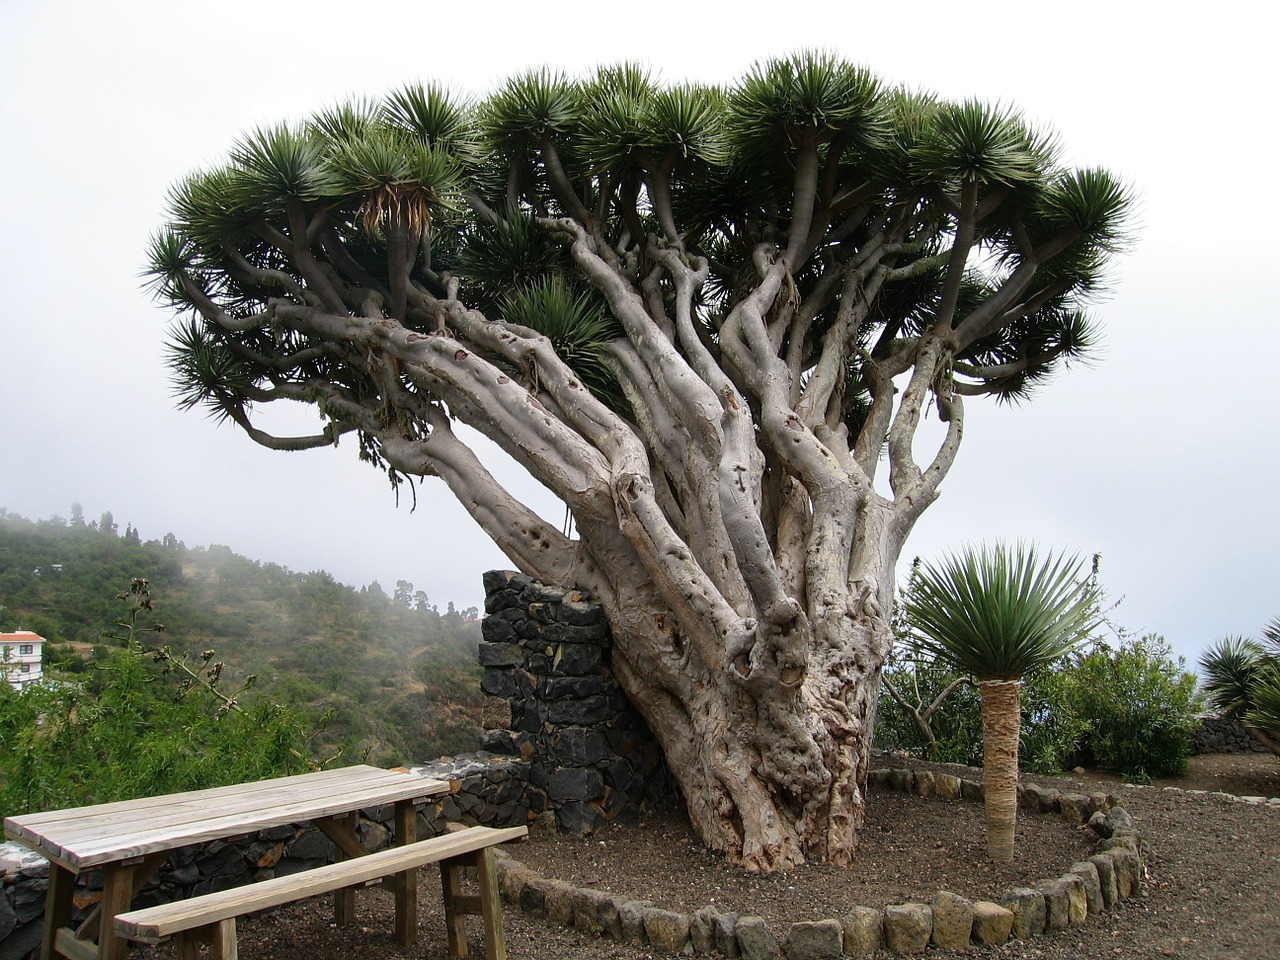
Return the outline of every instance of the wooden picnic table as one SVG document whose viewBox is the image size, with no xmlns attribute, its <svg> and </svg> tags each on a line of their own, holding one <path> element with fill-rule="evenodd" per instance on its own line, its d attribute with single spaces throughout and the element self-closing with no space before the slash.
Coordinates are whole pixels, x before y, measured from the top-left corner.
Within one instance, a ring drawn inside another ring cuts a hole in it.
<svg viewBox="0 0 1280 960">
<path fill-rule="evenodd" d="M 50 861 L 42 960 L 60 955 L 72 960 L 123 960 L 127 942 L 114 934 L 114 917 L 129 910 L 131 900 L 175 850 L 188 845 L 239 836 L 281 825 L 312 822 L 333 842 L 343 858 L 364 855 L 355 830 L 360 809 L 393 803 L 396 844 L 407 844 L 416 840 L 416 806 L 430 797 L 449 792 L 448 782 L 401 771 L 357 765 L 336 769 L 224 787 L 6 818 L 4 824 L 5 836 L 44 855 Z M 103 897 L 88 918 L 72 929 L 72 897 L 76 875 L 93 868 L 103 869 Z M 410 891 L 396 889 L 396 931 L 416 926 L 416 900 Z M 350 923 L 354 914 L 354 890 L 335 892 L 335 915 L 338 923 Z"/>
</svg>

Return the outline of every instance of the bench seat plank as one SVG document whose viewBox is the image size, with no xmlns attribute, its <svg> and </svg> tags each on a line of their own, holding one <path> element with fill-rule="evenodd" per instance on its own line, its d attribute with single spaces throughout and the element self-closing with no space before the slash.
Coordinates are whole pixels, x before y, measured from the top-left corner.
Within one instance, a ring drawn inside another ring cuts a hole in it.
<svg viewBox="0 0 1280 960">
<path fill-rule="evenodd" d="M 527 835 L 527 827 L 506 828 L 476 827 L 330 864 L 314 869 L 179 901 L 119 914 L 115 919 L 115 933 L 125 939 L 154 942 L 174 934 L 350 886 L 354 886 L 427 864 L 446 860 Z"/>
</svg>

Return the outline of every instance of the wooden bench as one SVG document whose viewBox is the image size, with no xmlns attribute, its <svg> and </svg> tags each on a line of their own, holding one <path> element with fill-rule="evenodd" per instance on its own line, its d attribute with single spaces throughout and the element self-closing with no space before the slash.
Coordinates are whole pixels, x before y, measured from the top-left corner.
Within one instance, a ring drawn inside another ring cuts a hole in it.
<svg viewBox="0 0 1280 960">
<path fill-rule="evenodd" d="M 493 846 L 528 834 L 525 827 L 500 828 L 472 827 L 458 832 L 390 848 L 297 873 L 191 898 L 119 914 L 115 919 L 115 933 L 121 938 L 150 943 L 175 935 L 179 960 L 195 960 L 201 942 L 210 944 L 213 960 L 237 960 L 236 917 L 318 895 L 389 879 L 397 892 L 396 938 L 403 947 L 416 941 L 416 869 L 434 862 L 441 865 L 444 908 L 450 956 L 466 957 L 465 915 L 482 915 L 487 960 L 506 960 Z M 461 893 L 460 870 L 467 865 L 478 868 L 479 895 L 465 896 Z"/>
</svg>

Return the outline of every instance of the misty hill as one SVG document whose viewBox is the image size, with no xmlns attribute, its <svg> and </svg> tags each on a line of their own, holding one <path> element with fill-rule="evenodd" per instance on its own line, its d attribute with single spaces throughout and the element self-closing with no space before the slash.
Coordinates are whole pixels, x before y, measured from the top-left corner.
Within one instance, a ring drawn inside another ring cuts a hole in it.
<svg viewBox="0 0 1280 960">
<path fill-rule="evenodd" d="M 376 583 L 358 590 L 340 583 L 324 570 L 300 574 L 277 564 L 247 559 L 224 546 L 188 547 L 172 534 L 146 541 L 129 525 L 121 534 L 110 513 L 89 522 L 75 506 L 70 519 L 27 520 L 0 507 L 0 630 L 29 629 L 52 641 L 46 655 L 50 668 L 73 672 L 90 669 L 121 630 L 114 625 L 126 608 L 117 598 L 136 576 L 150 579 L 155 621 L 167 627 L 159 640 L 195 659 L 208 648 L 227 664 L 223 683 L 232 686 L 251 673 L 259 678 L 253 694 L 298 707 L 314 718 L 331 709 L 333 717 L 321 740 L 330 745 L 346 745 L 348 759 L 394 764 L 477 748 L 480 704 L 476 655 L 480 634 L 477 609 L 458 611 L 449 602 L 444 614 L 407 580 L 398 581 L 390 596 Z"/>
</svg>

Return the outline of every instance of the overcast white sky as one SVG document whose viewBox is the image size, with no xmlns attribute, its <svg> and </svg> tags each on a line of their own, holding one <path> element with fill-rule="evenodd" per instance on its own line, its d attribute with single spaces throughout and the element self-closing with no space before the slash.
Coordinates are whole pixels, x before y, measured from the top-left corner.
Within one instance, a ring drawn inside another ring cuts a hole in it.
<svg viewBox="0 0 1280 960">
<path fill-rule="evenodd" d="M 174 409 L 161 356 L 167 318 L 139 287 L 146 241 L 162 220 L 167 187 L 194 168 L 218 162 L 237 135 L 256 125 L 298 117 L 351 94 L 378 95 L 410 79 L 436 79 L 477 94 L 524 67 L 545 63 L 573 72 L 599 63 L 638 58 L 667 80 L 730 81 L 758 59 L 818 46 L 868 65 L 889 81 L 1007 102 L 1058 131 L 1073 162 L 1111 167 L 1140 192 L 1139 243 L 1118 268 L 1113 297 L 1097 308 L 1108 330 L 1101 363 L 1060 377 L 1027 406 L 1012 409 L 970 404 L 965 444 L 940 499 L 924 516 L 904 555 L 930 557 L 968 541 L 1031 538 L 1048 547 L 1103 554 L 1103 578 L 1126 628 L 1160 632 L 1191 658 L 1221 634 L 1256 632 L 1280 611 L 1280 444 L 1275 429 L 1280 338 L 1275 292 L 1277 94 L 1276 7 L 1233 0 L 1191 8 L 1196 14 L 1140 13 L 1132 2 L 809 3 L 645 3 L 434 3 L 226 0 L 213 4 L 9 0 L 0 6 L 0 505 L 29 518 L 67 516 L 74 501 L 93 519 L 106 510 L 149 540 L 173 531 L 190 545 L 215 543 L 301 571 L 323 568 L 352 585 L 408 579 L 439 603 L 480 604 L 482 571 L 509 565 L 434 480 L 422 487 L 414 514 L 346 443 L 336 450 L 289 454 L 266 452 L 233 429 Z"/>
</svg>

